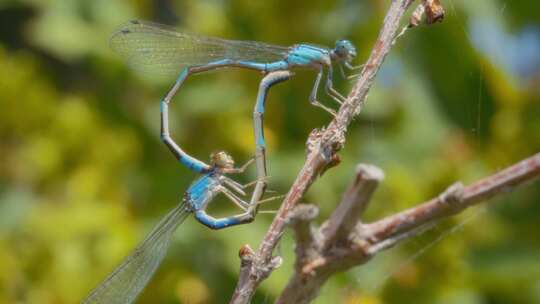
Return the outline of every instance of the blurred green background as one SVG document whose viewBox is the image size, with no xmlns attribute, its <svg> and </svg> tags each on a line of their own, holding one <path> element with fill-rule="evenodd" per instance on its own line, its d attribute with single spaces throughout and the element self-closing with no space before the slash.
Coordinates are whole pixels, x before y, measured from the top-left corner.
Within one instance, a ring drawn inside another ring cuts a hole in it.
<svg viewBox="0 0 540 304">
<path fill-rule="evenodd" d="M 195 175 L 179 165 L 159 139 L 159 102 L 174 79 L 138 74 L 108 48 L 107 38 L 121 24 L 135 17 L 173 25 L 189 31 L 232 39 L 255 40 L 284 45 L 305 41 L 332 46 L 336 39 L 349 38 L 358 46 L 360 64 L 367 57 L 390 1 L 375 0 L 303 1 L 204 0 L 200 1 L 0 0 L 0 303 L 76 303 L 139 242 L 163 214 L 177 204 Z M 466 184 L 540 150 L 540 1 L 451 0 L 442 2 L 448 12 L 443 24 L 411 30 L 401 39 L 385 62 L 363 112 L 351 126 L 341 165 L 325 174 L 308 193 L 304 202 L 319 204 L 323 220 L 335 206 L 352 177 L 356 163 L 376 164 L 387 174 L 366 216 L 370 220 L 404 209 L 433 196 L 458 179 Z M 538 181 L 439 225 L 432 231 L 379 256 L 364 266 L 336 276 L 324 287 L 317 303 L 540 303 L 540 187 Z M 273 216 L 261 214 L 253 224 L 213 232 L 189 218 L 178 230 L 168 256 L 138 303 L 226 303 L 234 289 L 239 265 L 237 254 L 241 244 L 258 245 Z M 251 115 L 260 75 L 254 72 L 229 69 L 190 78 L 172 105 L 171 134 L 184 149 L 205 161 L 212 151 L 226 149 L 241 164 L 254 154 Z M 323 126 L 331 119 L 327 113 L 309 105 L 307 99 L 315 74 L 311 71 L 299 71 L 293 79 L 271 90 L 266 121 L 271 189 L 285 193 L 303 163 L 305 138 L 313 128 Z M 286 261 L 258 290 L 253 303 L 272 303 L 291 273 L 293 244 L 288 233 L 277 250 Z M 212 209 L 219 215 L 237 211 L 222 199 Z M 338 79 L 339 90 L 347 93 L 351 85 Z M 242 180 L 254 179 L 254 168 Z M 275 202 L 264 209 L 278 209 Z"/>
</svg>

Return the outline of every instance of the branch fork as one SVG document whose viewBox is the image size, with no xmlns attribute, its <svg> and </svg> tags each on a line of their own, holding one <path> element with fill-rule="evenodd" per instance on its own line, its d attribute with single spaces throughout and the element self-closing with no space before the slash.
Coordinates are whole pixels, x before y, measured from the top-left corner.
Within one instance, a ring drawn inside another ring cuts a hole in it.
<svg viewBox="0 0 540 304">
<path fill-rule="evenodd" d="M 456 182 L 438 196 L 417 206 L 371 223 L 364 223 L 358 220 L 367 207 L 375 190 L 384 177 L 382 170 L 370 165 L 359 165 L 356 169 L 356 175 L 334 212 L 320 227 L 315 227 L 312 222 L 319 214 L 316 206 L 298 204 L 313 182 L 328 169 L 339 164 L 338 151 L 344 146 L 347 127 L 362 109 L 377 73 L 390 49 L 406 30 L 422 23 L 429 24 L 443 20 L 444 10 L 438 0 L 424 0 L 419 3 L 408 24 L 398 33 L 400 21 L 414 0 L 393 0 L 386 15 L 382 29 L 356 83 L 335 117 L 327 127 L 313 130 L 306 141 L 306 159 L 304 165 L 290 189 L 259 247 L 256 251 L 244 248 L 239 280 L 230 303 L 249 303 L 258 285 L 280 264 L 281 258 L 273 256 L 273 251 L 287 226 L 293 229 L 296 242 L 296 254 L 295 271 L 276 303 L 308 303 L 315 298 L 326 280 L 336 273 L 366 262 L 377 253 L 432 227 L 438 220 L 458 213 L 470 206 L 532 179 L 540 175 L 540 153 L 500 172 L 467 186 Z"/>
</svg>

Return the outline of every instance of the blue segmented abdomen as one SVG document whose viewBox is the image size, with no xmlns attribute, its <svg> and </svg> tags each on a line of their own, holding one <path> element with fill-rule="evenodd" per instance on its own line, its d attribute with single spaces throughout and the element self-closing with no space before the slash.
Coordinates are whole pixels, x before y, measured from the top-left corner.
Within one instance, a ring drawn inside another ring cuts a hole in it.
<svg viewBox="0 0 540 304">
<path fill-rule="evenodd" d="M 179 160 L 183 165 L 196 172 L 202 172 L 206 169 L 206 165 L 203 163 L 191 157 L 187 156 L 181 156 Z"/>
<path fill-rule="evenodd" d="M 237 218 L 233 217 L 223 218 L 217 219 L 209 215 L 205 212 L 205 211 L 201 210 L 195 212 L 195 218 L 200 222 L 206 226 L 212 229 L 222 229 L 230 226 L 237 225 L 242 223 L 242 221 Z"/>
</svg>

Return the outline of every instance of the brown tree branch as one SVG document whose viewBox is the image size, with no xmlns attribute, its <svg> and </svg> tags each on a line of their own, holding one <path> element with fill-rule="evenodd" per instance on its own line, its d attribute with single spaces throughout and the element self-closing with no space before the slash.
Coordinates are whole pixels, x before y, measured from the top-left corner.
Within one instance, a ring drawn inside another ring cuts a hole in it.
<svg viewBox="0 0 540 304">
<path fill-rule="evenodd" d="M 297 256 L 294 273 L 277 302 L 282 303 L 308 303 L 316 297 L 323 284 L 334 274 L 366 262 L 375 254 L 432 227 L 439 219 L 453 215 L 480 201 L 484 200 L 540 175 L 540 153 L 505 170 L 465 187 L 460 183 L 454 184 L 436 198 L 418 206 L 369 224 L 358 223 L 357 218 L 367 206 L 372 195 L 383 176 L 382 171 L 373 167 L 361 166 L 356 178 L 345 194 L 343 199 L 336 210 L 320 229 L 315 229 L 310 222 L 318 213 L 314 206 L 295 206 L 311 185 L 325 170 L 338 164 L 340 159 L 337 153 L 343 146 L 348 125 L 361 110 L 374 79 L 385 57 L 397 39 L 403 35 L 408 28 L 419 25 L 424 16 L 426 24 L 442 21 L 445 12 L 438 0 L 423 0 L 413 13 L 408 25 L 398 33 L 399 22 L 413 0 L 393 0 L 387 13 L 381 32 L 357 82 L 335 118 L 327 127 L 320 130 L 313 130 L 308 139 L 306 161 L 256 253 L 245 246 L 241 252 L 242 262 L 239 281 L 230 303 L 249 303 L 257 287 L 281 262 L 280 258 L 271 255 L 287 224 L 292 226 L 295 232 Z"/>
<path fill-rule="evenodd" d="M 311 246 L 315 242 L 314 235 L 310 222 L 315 219 L 318 215 L 319 210 L 316 206 L 312 205 L 302 204 L 298 204 L 295 208 L 291 213 L 289 217 L 289 223 L 293 230 L 295 235 L 296 244 L 300 247 L 307 247 Z"/>
<path fill-rule="evenodd" d="M 376 167 L 367 165 L 358 165 L 356 172 L 356 176 L 353 182 L 347 190 L 342 200 L 336 209 L 327 221 L 317 230 L 312 229 L 314 236 L 309 238 L 317 240 L 308 244 L 296 243 L 296 259 L 294 276 L 289 282 L 278 300 L 278 303 L 307 303 L 317 295 L 318 291 L 322 285 L 334 272 L 332 269 L 326 269 L 315 273 L 312 266 L 316 264 L 319 266 L 326 264 L 325 252 L 348 243 L 349 234 L 353 231 L 357 224 L 359 215 L 363 212 L 370 200 L 372 195 L 378 184 L 382 180 L 384 175 L 380 169 Z"/>
<path fill-rule="evenodd" d="M 465 187 L 459 183 L 457 183 L 448 188 L 443 194 L 429 201 L 415 207 L 387 217 L 378 221 L 364 226 L 367 235 L 376 243 L 408 232 L 422 225 L 438 219 L 456 214 L 475 204 L 488 199 L 502 192 L 507 192 L 511 190 L 515 187 L 540 175 L 540 152 L 526 159 L 491 176 L 485 178 Z"/>
<path fill-rule="evenodd" d="M 324 242 L 321 249 L 326 250 L 340 241 L 346 239 L 351 232 L 357 225 L 358 219 L 367 207 L 375 190 L 384 177 L 382 170 L 374 166 L 361 164 L 357 166 L 355 179 L 348 189 L 347 189 L 341 202 L 321 228 L 321 232 L 324 238 Z"/>
<path fill-rule="evenodd" d="M 320 242 L 321 236 L 312 224 L 311 221 L 317 217 L 319 210 L 315 205 L 298 204 L 290 214 L 289 223 L 294 232 L 295 243 L 296 265 L 295 267 L 300 267 L 309 261 L 315 258 L 317 254 L 317 249 Z"/>
<path fill-rule="evenodd" d="M 402 241 L 415 236 L 428 229 L 432 228 L 439 220 L 456 214 L 473 205 L 486 200 L 496 195 L 505 193 L 517 186 L 533 180 L 540 176 L 540 152 L 522 161 L 499 172 L 466 186 L 458 182 L 452 185 L 439 196 L 417 206 L 369 224 L 357 223 L 356 229 L 328 248 L 321 246 L 310 246 L 306 248 L 297 248 L 296 252 L 310 251 L 309 259 L 297 257 L 296 270 L 278 299 L 277 303 L 308 303 L 315 297 L 322 286 L 333 274 L 367 262 L 370 258 L 381 251 L 392 247 Z M 337 217 L 333 214 L 319 231 L 315 230 L 314 234 L 323 237 L 318 241 L 323 244 L 331 241 L 333 237 L 320 231 L 334 231 L 340 228 L 330 228 L 325 226 L 340 226 L 349 222 L 345 217 Z M 349 203 L 348 199 L 344 199 L 336 209 L 345 208 Z"/>
<path fill-rule="evenodd" d="M 272 257 L 272 252 L 288 223 L 295 230 L 296 246 L 296 256 L 295 271 L 276 303 L 308 303 L 317 296 L 322 286 L 333 274 L 366 262 L 377 253 L 432 227 L 440 219 L 454 215 L 474 204 L 511 189 L 540 175 L 540 153 L 502 171 L 465 187 L 460 183 L 453 184 L 439 196 L 418 206 L 369 224 L 360 223 L 357 218 L 367 206 L 374 191 L 384 175 L 380 169 L 370 166 L 359 166 L 356 178 L 346 192 L 342 201 L 328 220 L 317 230 L 310 222 L 317 214 L 315 207 L 305 205 L 295 206 L 313 182 L 327 169 L 339 163 L 339 157 L 336 153 L 344 144 L 347 127 L 353 118 L 362 108 L 374 78 L 390 48 L 407 29 L 418 25 L 425 15 L 425 24 L 441 21 L 445 13 L 438 0 L 423 0 L 413 14 L 408 25 L 397 34 L 400 19 L 412 2 L 395 0 L 390 7 L 377 42 L 356 84 L 335 118 L 326 129 L 314 130 L 308 138 L 307 160 L 283 203 L 257 252 L 250 251 L 248 267 L 241 267 L 241 275 L 231 303 L 245 303 L 249 302 L 257 286 L 278 264 L 279 257 Z"/>
<path fill-rule="evenodd" d="M 284 231 L 290 212 L 304 195 L 310 186 L 325 169 L 329 165 L 334 164 L 336 152 L 340 150 L 344 144 L 346 131 L 354 116 L 360 112 L 377 73 L 395 41 L 401 18 L 414 0 L 393 0 L 384 20 L 383 26 L 367 61 L 357 81 L 346 100 L 340 108 L 337 115 L 326 128 L 312 134 L 308 140 L 309 151 L 304 165 L 283 202 L 279 210 L 255 255 L 254 260 L 250 267 L 242 267 L 240 275 L 251 279 L 239 281 L 230 303 L 249 303 L 256 288 L 265 276 L 260 275 L 262 270 L 271 269 L 272 253 Z"/>
</svg>

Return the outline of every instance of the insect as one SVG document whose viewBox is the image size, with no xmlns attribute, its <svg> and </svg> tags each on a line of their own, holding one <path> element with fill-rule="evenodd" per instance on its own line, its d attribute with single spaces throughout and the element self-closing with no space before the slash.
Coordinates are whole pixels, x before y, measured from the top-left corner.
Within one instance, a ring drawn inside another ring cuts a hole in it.
<svg viewBox="0 0 540 304">
<path fill-rule="evenodd" d="M 161 104 L 161 138 L 177 159 L 188 168 L 202 175 L 192 183 L 185 193 L 182 202 L 165 215 L 149 234 L 115 270 L 83 300 L 83 303 L 132 303 L 141 292 L 150 280 L 165 256 L 174 232 L 192 212 L 199 222 L 212 229 L 220 229 L 253 221 L 259 205 L 264 202 L 276 199 L 277 196 L 262 200 L 266 186 L 266 171 L 264 133 L 262 126 L 262 115 L 264 111 L 264 104 L 268 91 L 272 85 L 286 80 L 292 75 L 288 72 L 275 72 L 267 75 L 261 83 L 257 99 L 257 106 L 260 111 L 254 113 L 256 123 L 255 136 L 257 144 L 256 157 L 241 167 L 235 168 L 233 158 L 225 152 L 212 153 L 210 165 L 203 162 L 189 155 L 178 146 L 169 135 L 168 120 L 168 104 L 164 100 Z M 206 208 L 220 192 L 245 212 L 224 218 L 215 218 L 206 213 Z M 243 185 L 226 176 L 226 174 L 240 174 L 255 160 L 257 165 L 257 182 Z M 256 184 L 250 202 L 244 200 L 239 196 L 246 196 L 244 190 L 252 184 Z"/>
<path fill-rule="evenodd" d="M 357 56 L 356 47 L 348 40 L 338 40 L 333 49 L 310 44 L 298 44 L 288 47 L 274 45 L 258 42 L 228 40 L 175 31 L 174 29 L 158 24 L 137 20 L 133 20 L 120 27 L 110 38 L 110 44 L 111 48 L 126 57 L 130 64 L 143 70 L 154 69 L 166 73 L 179 73 L 177 80 L 165 97 L 166 102 L 170 101 L 184 82 L 190 75 L 224 67 L 234 67 L 245 68 L 260 71 L 265 74 L 273 71 L 286 70 L 299 67 L 311 68 L 318 71 L 309 99 L 310 103 L 324 109 L 335 116 L 335 111 L 321 104 L 317 99 L 317 94 L 320 83 L 326 70 L 325 90 L 329 96 L 340 104 L 346 99 L 333 88 L 333 63 L 338 64 L 343 76 L 346 77 L 344 69 L 355 70 L 363 66 L 352 66 L 352 61 Z"/>
</svg>

